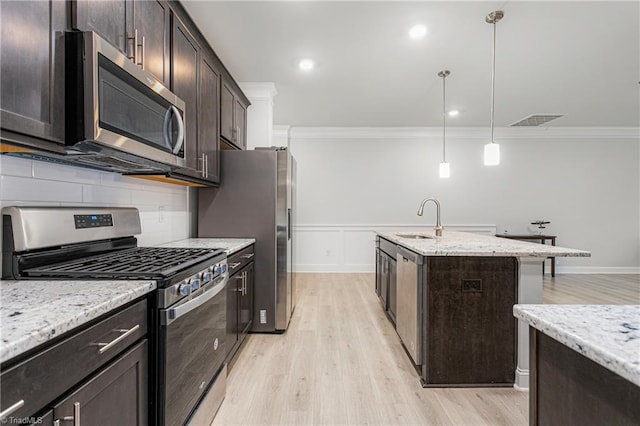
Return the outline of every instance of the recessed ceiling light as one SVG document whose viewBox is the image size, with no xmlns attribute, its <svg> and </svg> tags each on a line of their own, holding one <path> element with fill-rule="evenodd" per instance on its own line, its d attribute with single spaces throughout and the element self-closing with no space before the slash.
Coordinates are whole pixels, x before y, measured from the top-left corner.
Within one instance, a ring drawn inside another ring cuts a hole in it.
<svg viewBox="0 0 640 426">
<path fill-rule="evenodd" d="M 457 110 L 452 110 L 448 112 L 448 115 L 454 117 L 452 116 L 456 116 L 459 115 L 459 111 Z"/>
<path fill-rule="evenodd" d="M 309 71 L 313 69 L 315 64 L 313 60 L 309 59 L 304 59 L 299 62 L 299 68 L 304 71 Z"/>
<path fill-rule="evenodd" d="M 424 37 L 426 35 L 427 31 L 427 27 L 423 25 L 419 24 L 421 25 L 416 25 L 412 27 L 409 31 L 409 36 L 413 39 L 420 39 Z"/>
</svg>

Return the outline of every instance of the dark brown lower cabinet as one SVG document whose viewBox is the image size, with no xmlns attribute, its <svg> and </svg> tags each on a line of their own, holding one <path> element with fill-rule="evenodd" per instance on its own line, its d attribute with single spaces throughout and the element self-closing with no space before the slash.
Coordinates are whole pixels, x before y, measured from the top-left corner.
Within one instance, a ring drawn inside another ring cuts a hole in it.
<svg viewBox="0 0 640 426">
<path fill-rule="evenodd" d="M 123 425 L 147 425 L 148 400 L 147 375 L 147 365 L 148 353 L 147 340 L 143 340 L 112 363 L 96 374 L 87 382 L 54 407 L 53 414 L 56 421 L 60 420 L 60 424 L 79 424 L 96 426 Z"/>
<path fill-rule="evenodd" d="M 245 335 L 251 327 L 253 318 L 253 293 L 254 271 L 254 264 L 252 261 L 239 272 L 244 275 L 244 290 L 239 292 L 240 297 L 238 315 L 238 329 L 241 334 Z"/>
<path fill-rule="evenodd" d="M 627 380 L 550 337 L 530 327 L 530 356 L 531 364 L 530 407 L 530 425 L 640 425 L 640 388 Z"/>
<path fill-rule="evenodd" d="M 422 382 L 425 387 L 460 386 L 512 386 L 515 378 L 516 358 L 516 320 L 511 312 L 517 300 L 517 262 L 515 258 L 490 257 L 461 257 L 435 256 L 427 257 L 423 289 L 423 342 Z"/>
<path fill-rule="evenodd" d="M 396 324 L 397 296 L 396 291 L 397 283 L 397 272 L 396 249 L 395 244 L 387 240 L 378 237 L 377 241 L 376 258 L 376 292 L 385 311 L 393 323 Z"/>
<path fill-rule="evenodd" d="M 232 368 L 235 360 L 234 357 L 244 340 L 253 323 L 254 273 L 254 247 L 253 245 L 229 256 L 228 261 L 230 273 L 227 294 L 227 339 L 229 350 L 226 361 L 229 367 Z"/>
</svg>

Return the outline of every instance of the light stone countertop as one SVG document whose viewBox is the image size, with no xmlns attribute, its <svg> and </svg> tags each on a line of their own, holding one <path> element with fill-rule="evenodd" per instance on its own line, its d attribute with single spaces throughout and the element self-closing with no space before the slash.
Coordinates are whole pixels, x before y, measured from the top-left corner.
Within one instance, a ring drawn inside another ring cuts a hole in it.
<svg viewBox="0 0 640 426">
<path fill-rule="evenodd" d="M 161 247 L 193 248 L 216 248 L 225 250 L 227 255 L 230 255 L 238 251 L 255 243 L 255 239 L 251 238 L 191 238 L 171 242 L 159 245 Z"/>
<path fill-rule="evenodd" d="M 156 282 L 151 280 L 125 281 L 104 280 L 100 281 L 24 281 L 0 281 L 0 362 L 4 362 L 64 333 L 145 295 L 156 289 Z"/>
<path fill-rule="evenodd" d="M 551 256 L 562 257 L 590 257 L 590 252 L 586 251 L 522 241 L 463 232 L 449 231 L 445 229 L 442 237 L 436 237 L 434 231 L 426 232 L 413 232 L 403 231 L 397 233 L 404 234 L 414 233 L 427 235 L 433 237 L 425 239 L 411 239 L 399 237 L 395 232 L 377 232 L 380 236 L 417 253 L 427 256 L 485 256 L 508 257 L 547 257 Z"/>
<path fill-rule="evenodd" d="M 635 384 L 640 387 L 640 305 L 524 305 L 514 305 L 514 316 L 526 322 L 532 327 L 574 350 L 586 357 Z"/>
</svg>

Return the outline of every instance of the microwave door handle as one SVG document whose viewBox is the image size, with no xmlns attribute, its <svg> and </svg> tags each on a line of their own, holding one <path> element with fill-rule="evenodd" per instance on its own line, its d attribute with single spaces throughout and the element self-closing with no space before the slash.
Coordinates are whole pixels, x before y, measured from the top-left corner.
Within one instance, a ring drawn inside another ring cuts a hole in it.
<svg viewBox="0 0 640 426">
<path fill-rule="evenodd" d="M 178 126 L 178 135 L 176 143 L 172 150 L 173 154 L 177 154 L 182 147 L 184 140 L 184 122 L 179 110 L 173 105 L 167 109 L 165 114 L 164 121 L 164 139 L 166 147 L 171 147 L 172 145 L 171 140 L 169 135 L 170 127 L 170 119 L 172 114 L 176 115 Z"/>
</svg>

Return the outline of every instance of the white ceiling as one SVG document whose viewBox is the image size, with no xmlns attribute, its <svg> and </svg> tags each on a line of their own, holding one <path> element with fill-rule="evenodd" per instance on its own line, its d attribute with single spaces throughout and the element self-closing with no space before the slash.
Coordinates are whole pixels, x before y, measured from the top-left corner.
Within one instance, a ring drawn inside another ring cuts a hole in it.
<svg viewBox="0 0 640 426">
<path fill-rule="evenodd" d="M 506 126 L 531 114 L 567 114 L 544 126 L 640 126 L 640 2 L 474 1 L 470 2 L 394 1 L 380 2 L 308 1 L 185 1 L 185 7 L 226 66 L 238 82 L 273 82 L 279 94 L 275 97 L 274 123 L 296 126 L 439 126 L 442 122 L 442 79 L 436 75 L 442 69 L 452 70 L 447 82 L 447 107 L 460 110 L 460 116 L 448 119 L 449 126 L 487 126 L 490 118 L 492 27 L 483 20 L 490 11 L 501 9 L 506 16 L 497 26 L 495 125 Z M 417 22 L 428 26 L 427 38 L 415 41 L 407 36 L 408 29 Z M 297 69 L 297 62 L 303 58 L 313 58 L 317 67 L 308 74 Z"/>
</svg>

